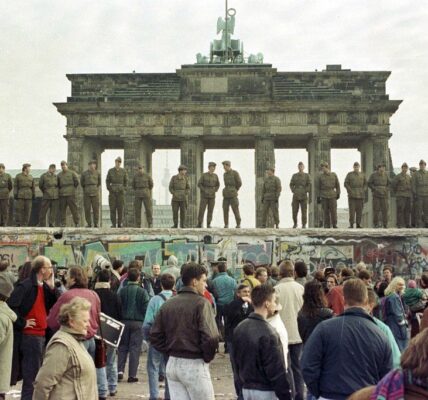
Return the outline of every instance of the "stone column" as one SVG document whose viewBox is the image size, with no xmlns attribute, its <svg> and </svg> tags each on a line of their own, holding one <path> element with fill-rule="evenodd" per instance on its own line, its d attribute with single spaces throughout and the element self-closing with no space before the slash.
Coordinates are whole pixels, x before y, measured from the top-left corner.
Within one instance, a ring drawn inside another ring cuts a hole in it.
<svg viewBox="0 0 428 400">
<path fill-rule="evenodd" d="M 256 227 L 261 227 L 263 224 L 262 202 L 261 201 L 263 184 L 266 173 L 266 167 L 275 167 L 274 141 L 272 136 L 260 136 L 255 138 L 255 170 L 256 180 L 255 191 L 256 213 Z M 273 221 L 268 221 L 268 225 L 273 226 Z"/>
<path fill-rule="evenodd" d="M 308 147 L 307 147 L 309 164 L 308 168 L 312 183 L 312 197 L 308 208 L 309 216 L 309 227 L 321 227 L 322 213 L 321 206 L 317 202 L 317 198 L 318 194 L 315 189 L 315 185 L 319 172 L 320 163 L 323 161 L 331 165 L 331 139 L 327 136 L 314 136 L 309 142 Z"/>
<path fill-rule="evenodd" d="M 197 226 L 197 218 L 200 196 L 197 183 L 203 171 L 203 158 L 204 148 L 202 140 L 198 138 L 191 138 L 187 137 L 182 139 L 180 144 L 181 154 L 181 164 L 184 164 L 188 169 L 187 174 L 189 178 L 190 186 L 190 192 L 188 205 L 186 226 L 190 228 Z"/>
<path fill-rule="evenodd" d="M 132 181 L 139 164 L 142 163 L 147 163 L 147 152 L 143 151 L 145 142 L 142 141 L 141 137 L 131 136 L 133 137 L 123 137 L 124 157 L 124 167 L 128 175 L 128 185 L 125 194 L 125 200 L 124 221 L 126 227 L 135 227 L 134 199 L 134 191 L 132 187 Z M 148 164 L 151 166 L 151 156 Z"/>
</svg>

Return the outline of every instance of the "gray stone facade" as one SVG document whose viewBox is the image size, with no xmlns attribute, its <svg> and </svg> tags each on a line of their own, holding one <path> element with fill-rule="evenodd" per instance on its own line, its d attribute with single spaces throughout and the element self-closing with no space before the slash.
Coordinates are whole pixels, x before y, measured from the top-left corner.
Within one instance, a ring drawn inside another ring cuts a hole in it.
<svg viewBox="0 0 428 400">
<path fill-rule="evenodd" d="M 253 65 L 228 65 L 184 65 L 176 73 L 88 74 L 66 75 L 71 82 L 71 96 L 63 103 L 54 103 L 58 110 L 67 120 L 68 160 L 71 168 L 80 173 L 85 170 L 89 159 L 95 158 L 100 162 L 101 154 L 105 149 L 124 148 L 125 165 L 131 181 L 137 162 L 146 163 L 147 172 L 151 173 L 152 153 L 158 148 L 177 148 L 181 150 L 181 162 L 187 165 L 192 187 L 189 202 L 188 226 L 196 227 L 199 196 L 196 184 L 203 169 L 203 153 L 205 149 L 240 148 L 255 149 L 256 199 L 256 227 L 261 225 L 260 191 L 266 166 L 275 164 L 274 148 L 304 148 L 308 151 L 309 173 L 315 178 L 321 160 L 330 162 L 331 148 L 358 148 L 361 153 L 362 169 L 368 176 L 379 162 L 385 162 L 392 172 L 388 141 L 391 136 L 390 119 L 400 105 L 401 100 L 390 100 L 385 87 L 390 71 L 358 71 L 344 70 L 338 65 L 327 66 L 326 70 L 317 72 L 279 72 L 269 64 Z M 133 226 L 133 192 L 128 189 L 126 203 L 126 225 Z M 314 190 L 309 213 L 310 226 L 317 226 L 319 215 L 315 200 L 317 195 Z M 365 207 L 364 226 L 371 226 L 370 193 Z M 284 189 L 288 190 L 288 182 L 283 182 Z"/>
</svg>

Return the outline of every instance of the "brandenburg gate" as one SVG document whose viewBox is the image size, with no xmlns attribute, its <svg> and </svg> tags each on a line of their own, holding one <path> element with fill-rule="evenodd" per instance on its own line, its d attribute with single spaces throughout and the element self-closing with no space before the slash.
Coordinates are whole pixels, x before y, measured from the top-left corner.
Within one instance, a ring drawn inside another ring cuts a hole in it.
<svg viewBox="0 0 428 400">
<path fill-rule="evenodd" d="M 390 71 L 353 71 L 337 65 L 327 65 L 324 70 L 312 72 L 282 72 L 264 62 L 261 54 L 244 57 L 242 42 L 231 38 L 235 21 L 235 10 L 229 9 L 224 19 L 218 19 L 217 32 L 222 32 L 222 39 L 212 41 L 209 57 L 198 54 L 196 64 L 183 65 L 173 73 L 74 74 L 66 75 L 71 83 L 71 95 L 64 103 L 55 103 L 56 108 L 67 120 L 65 137 L 68 142 L 68 161 L 71 168 L 80 174 L 86 169 L 89 160 L 96 159 L 101 170 L 101 154 L 106 149 L 124 149 L 124 165 L 131 181 L 138 163 L 143 163 L 148 173 L 152 172 L 152 154 L 157 149 L 181 149 L 181 163 L 187 166 L 191 184 L 188 227 L 196 227 L 199 196 L 197 182 L 203 171 L 203 156 L 205 149 L 255 149 L 256 194 L 256 228 L 262 225 L 261 191 L 266 167 L 275 164 L 275 149 L 305 148 L 308 153 L 308 168 L 313 181 L 317 174 L 321 160 L 330 162 L 331 148 L 356 148 L 360 151 L 362 169 L 368 177 L 378 163 L 385 163 L 388 171 L 392 170 L 388 141 L 391 136 L 390 119 L 402 100 L 390 100 L 385 87 Z M 134 217 L 132 188 L 128 187 L 126 194 L 126 226 L 132 226 Z M 309 226 L 317 226 L 319 215 L 314 189 L 309 208 Z M 364 226 L 370 227 L 372 223 L 370 201 L 369 197 L 365 205 Z M 284 190 L 288 190 L 288 182 L 283 182 Z M 290 169 L 295 170 L 297 165 L 289 165 Z"/>
</svg>

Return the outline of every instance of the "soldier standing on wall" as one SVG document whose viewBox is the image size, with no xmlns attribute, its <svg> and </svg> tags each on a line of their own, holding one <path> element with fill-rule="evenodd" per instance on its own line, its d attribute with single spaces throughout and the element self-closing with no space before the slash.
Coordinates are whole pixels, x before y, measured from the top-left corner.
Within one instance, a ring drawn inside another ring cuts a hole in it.
<svg viewBox="0 0 428 400">
<path fill-rule="evenodd" d="M 282 188 L 280 179 L 274 175 L 275 171 L 274 167 L 269 167 L 265 170 L 267 175 L 264 180 L 262 192 L 263 216 L 263 222 L 262 226 L 264 229 L 267 225 L 268 214 L 270 209 L 272 209 L 273 216 L 276 229 L 279 228 L 279 208 L 278 203 L 280 195 Z"/>
<path fill-rule="evenodd" d="M 30 172 L 31 164 L 25 163 L 22 168 L 22 173 L 18 174 L 15 178 L 14 189 L 14 197 L 17 201 L 16 208 L 16 222 L 17 226 L 28 226 L 30 219 L 32 207 L 32 202 L 35 197 L 35 185 L 34 180 Z"/>
<path fill-rule="evenodd" d="M 306 228 L 307 220 L 307 211 L 308 197 L 309 195 L 309 202 L 311 198 L 311 182 L 309 174 L 304 173 L 304 166 L 303 162 L 298 162 L 298 168 L 299 172 L 294 174 L 293 175 L 290 182 L 290 188 L 293 194 L 292 205 L 292 214 L 294 223 L 293 228 L 297 228 L 297 218 L 300 205 L 301 213 L 302 228 Z"/>
<path fill-rule="evenodd" d="M 99 191 L 101 186 L 101 176 L 100 172 L 96 168 L 97 164 L 96 160 L 91 160 L 88 164 L 88 169 L 81 174 L 80 183 L 83 189 L 83 197 L 85 217 L 87 224 L 88 228 L 92 227 L 92 216 L 91 211 L 92 209 L 93 217 L 94 227 L 97 228 L 99 223 L 100 203 L 100 195 Z"/>
<path fill-rule="evenodd" d="M 141 227 L 141 220 L 142 202 L 144 205 L 148 226 L 151 229 L 153 225 L 152 192 L 153 186 L 154 186 L 152 177 L 144 171 L 144 165 L 138 164 L 138 169 L 133 178 L 132 186 L 135 192 L 134 206 L 136 226 L 139 228 Z"/>
<path fill-rule="evenodd" d="M 61 167 L 62 171 L 58 174 L 59 196 L 60 216 L 61 222 L 61 226 L 64 227 L 66 226 L 66 216 L 67 206 L 70 209 L 75 227 L 78 227 L 80 218 L 76 201 L 76 190 L 79 185 L 79 180 L 78 176 L 76 172 L 70 170 L 66 161 L 61 161 Z"/>
<path fill-rule="evenodd" d="M 187 167 L 181 164 L 178 169 L 178 174 L 173 176 L 170 181 L 169 186 L 169 190 L 172 195 L 172 202 L 173 220 L 173 224 L 172 228 L 178 228 L 178 214 L 180 210 L 180 227 L 185 229 L 186 225 L 186 214 L 188 203 L 188 197 L 190 190 L 190 186 L 188 177 L 186 176 L 187 172 Z"/>
<path fill-rule="evenodd" d="M 128 177 L 126 171 L 121 166 L 122 160 L 120 156 L 115 159 L 115 167 L 110 169 L 109 169 L 106 180 L 106 185 L 109 192 L 109 199 L 110 217 L 112 225 L 111 227 L 115 229 L 117 221 L 117 227 L 122 227 L 122 223 L 124 210 L 124 205 L 125 201 L 124 196 L 128 181 Z"/>
<path fill-rule="evenodd" d="M 416 210 L 416 206 L 415 195 L 413 189 L 413 183 L 415 174 L 417 170 L 417 168 L 415 167 L 411 167 L 410 169 L 410 173 L 412 180 L 412 188 L 411 207 L 411 227 L 415 228 L 417 225 Z"/>
<path fill-rule="evenodd" d="M 397 228 L 410 228 L 411 221 L 411 210 L 412 188 L 412 179 L 408 172 L 408 167 L 407 163 L 403 163 L 401 169 L 401 173 L 397 174 L 392 181 L 391 187 L 393 192 L 395 193 L 396 201 L 396 212 Z"/>
<path fill-rule="evenodd" d="M 39 222 L 38 226 L 42 227 L 46 226 L 46 216 L 49 209 L 49 227 L 54 227 L 57 221 L 58 211 L 58 203 L 59 193 L 58 182 L 58 178 L 56 174 L 56 164 L 51 164 L 48 169 L 49 170 L 40 176 L 39 183 L 39 188 L 43 194 L 39 217 Z"/>
<path fill-rule="evenodd" d="M 415 197 L 416 209 L 416 221 L 418 227 L 422 227 L 428 228 L 428 171 L 426 171 L 426 163 L 424 160 L 420 160 L 419 165 L 420 169 L 415 173 L 413 180 L 413 193 Z"/>
<path fill-rule="evenodd" d="M 0 226 L 7 226 L 8 222 L 9 210 L 9 195 L 13 188 L 12 178 L 9 173 L 5 173 L 5 165 L 2 163 L 0 163 Z"/>
<path fill-rule="evenodd" d="M 215 203 L 215 197 L 220 185 L 218 176 L 214 173 L 216 166 L 216 162 L 209 162 L 208 167 L 208 172 L 203 173 L 198 182 L 198 186 L 200 190 L 200 203 L 198 217 L 198 223 L 197 227 L 202 228 L 205 210 L 208 206 L 207 219 L 207 228 L 211 228 L 211 223 L 213 215 L 213 211 Z"/>
<path fill-rule="evenodd" d="M 345 179 L 344 185 L 348 193 L 349 215 L 349 221 L 350 225 L 349 228 L 354 228 L 354 218 L 356 222 L 356 228 L 361 228 L 362 213 L 364 204 L 364 201 L 367 189 L 367 180 L 364 173 L 360 172 L 360 165 L 358 162 L 354 162 L 353 167 L 353 171 L 349 172 Z"/>
<path fill-rule="evenodd" d="M 388 176 L 385 171 L 385 164 L 379 164 L 377 167 L 377 171 L 373 172 L 370 177 L 368 183 L 368 187 L 372 190 L 373 200 L 373 224 L 376 229 L 382 227 L 379 223 L 379 213 L 381 213 L 383 227 L 387 229 L 388 215 L 388 199 L 390 184 L 390 180 Z"/>
<path fill-rule="evenodd" d="M 222 163 L 225 171 L 224 174 L 224 184 L 225 186 L 223 190 L 223 209 L 225 229 L 229 227 L 229 207 L 231 207 L 235 217 L 236 223 L 236 228 L 240 228 L 241 220 L 239 209 L 238 191 L 242 185 L 242 182 L 239 173 L 236 171 L 231 169 L 231 161 L 223 161 Z"/>
<path fill-rule="evenodd" d="M 323 224 L 324 228 L 331 228 L 329 227 L 337 228 L 337 201 L 340 197 L 340 186 L 338 178 L 335 173 L 330 171 L 328 162 L 323 162 L 323 172 L 318 176 L 317 187 L 317 202 L 322 204 L 323 214 Z"/>
</svg>

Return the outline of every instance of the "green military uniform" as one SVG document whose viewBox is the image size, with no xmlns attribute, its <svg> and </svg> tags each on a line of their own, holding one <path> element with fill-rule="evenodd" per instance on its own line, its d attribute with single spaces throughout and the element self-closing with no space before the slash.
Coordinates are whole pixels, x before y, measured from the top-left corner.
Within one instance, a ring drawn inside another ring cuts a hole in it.
<svg viewBox="0 0 428 400">
<path fill-rule="evenodd" d="M 412 190 L 412 179 L 410 175 L 402 172 L 397 175 L 393 178 L 391 186 L 392 190 L 395 194 L 396 200 L 397 226 L 399 228 L 410 227 L 411 208 Z"/>
<path fill-rule="evenodd" d="M 136 226 L 141 228 L 141 220 L 142 202 L 144 205 L 148 226 L 152 228 L 153 220 L 152 190 L 154 185 L 152 177 L 148 173 L 139 171 L 134 175 L 133 179 L 132 186 L 135 192 L 134 206 L 135 214 Z"/>
<path fill-rule="evenodd" d="M 348 194 L 349 214 L 349 219 L 350 227 L 353 227 L 355 219 L 357 228 L 361 227 L 362 214 L 365 196 L 367 189 L 367 180 L 364 173 L 360 172 L 352 171 L 347 174 L 344 184 Z"/>
<path fill-rule="evenodd" d="M 75 226 L 79 225 L 80 218 L 76 201 L 76 189 L 79 184 L 79 179 L 77 173 L 69 169 L 66 171 L 61 171 L 58 175 L 59 194 L 59 198 L 60 216 L 61 226 L 66 226 L 66 220 L 67 206 L 70 210 Z"/>
<path fill-rule="evenodd" d="M 111 222 L 113 227 L 116 227 L 116 220 L 118 227 L 122 226 L 123 215 L 124 209 L 124 195 L 128 182 L 128 177 L 126 171 L 122 168 L 118 168 L 114 167 L 114 168 L 109 169 L 106 180 L 106 185 L 109 192 L 109 200 L 110 216 Z"/>
<path fill-rule="evenodd" d="M 413 168 L 410 168 L 410 172 L 412 180 L 412 188 L 411 207 L 411 227 L 416 227 L 417 225 L 417 212 L 416 208 L 415 194 L 413 189 L 414 181 L 414 174 L 415 174 L 417 170 L 415 167 L 411 167 Z"/>
<path fill-rule="evenodd" d="M 273 214 L 274 222 L 277 228 L 279 227 L 279 209 L 278 202 L 282 188 L 280 179 L 275 175 L 265 177 L 262 190 L 263 217 L 263 223 L 262 228 L 267 226 L 268 213 L 271 208 Z"/>
<path fill-rule="evenodd" d="M 381 174 L 377 171 L 370 176 L 368 183 L 368 187 L 372 190 L 373 200 L 373 223 L 374 227 L 379 227 L 379 213 L 381 213 L 383 227 L 386 228 L 388 220 L 388 202 L 389 194 L 390 180 L 386 172 Z"/>
<path fill-rule="evenodd" d="M 311 182 L 309 174 L 303 172 L 300 172 L 293 174 L 290 183 L 290 188 L 293 194 L 292 203 L 292 214 L 294 225 L 294 227 L 297 227 L 297 219 L 299 208 L 300 206 L 301 212 L 302 227 L 306 227 L 307 221 L 307 214 L 308 196 L 311 197 Z"/>
<path fill-rule="evenodd" d="M 209 229 L 212 219 L 213 215 L 213 211 L 215 204 L 215 197 L 220 185 L 219 179 L 217 174 L 209 172 L 205 172 L 207 173 L 203 173 L 198 182 L 198 186 L 200 190 L 200 201 L 198 217 L 198 227 L 202 227 L 205 211 L 208 206 L 207 219 L 207 226 Z"/>
<path fill-rule="evenodd" d="M 242 182 L 239 173 L 232 169 L 224 173 L 224 184 L 225 186 L 223 190 L 223 208 L 224 220 L 225 228 L 227 228 L 229 223 L 229 207 L 231 207 L 235 217 L 237 227 L 240 227 L 241 219 L 239 209 L 238 191 L 242 185 Z"/>
<path fill-rule="evenodd" d="M 58 211 L 59 192 L 58 183 L 58 178 L 56 174 L 49 172 L 42 174 L 39 180 L 39 188 L 43 194 L 39 217 L 39 226 L 46 226 L 46 216 L 49 209 L 49 226 L 54 227 L 57 221 Z"/>
<path fill-rule="evenodd" d="M 176 174 L 171 178 L 169 186 L 169 190 L 172 195 L 172 199 L 173 223 L 173 227 L 176 228 L 178 227 L 178 215 L 180 211 L 180 227 L 185 229 L 186 225 L 186 214 L 188 203 L 188 197 L 190 190 L 189 178 L 185 175 Z"/>
<path fill-rule="evenodd" d="M 13 188 L 12 178 L 8 173 L 2 172 L 4 173 L 0 173 L 0 226 L 7 226 L 8 222 L 9 212 L 9 195 Z"/>
<path fill-rule="evenodd" d="M 416 206 L 416 221 L 418 227 L 423 227 L 428 228 L 428 171 L 424 170 L 418 170 L 414 175 L 412 182 L 413 193 L 415 198 Z"/>
<path fill-rule="evenodd" d="M 98 227 L 99 223 L 100 203 L 100 197 L 101 175 L 99 171 L 95 170 L 88 169 L 82 173 L 80 179 L 80 183 L 82 187 L 83 191 L 83 198 L 85 217 L 86 222 L 90 228 L 92 225 L 92 212 L 93 214 L 93 219 L 94 227 Z"/>
<path fill-rule="evenodd" d="M 323 224 L 324 228 L 337 227 L 337 200 L 340 196 L 340 186 L 339 181 L 337 175 L 333 172 L 322 172 L 318 177 L 317 188 L 317 195 L 321 202 L 323 211 Z"/>
<path fill-rule="evenodd" d="M 28 174 L 21 173 L 16 175 L 14 185 L 14 194 L 17 201 L 16 208 L 16 220 L 17 226 L 28 226 L 30 219 L 32 207 L 32 202 L 35 197 L 35 183 L 32 175 Z"/>
</svg>

